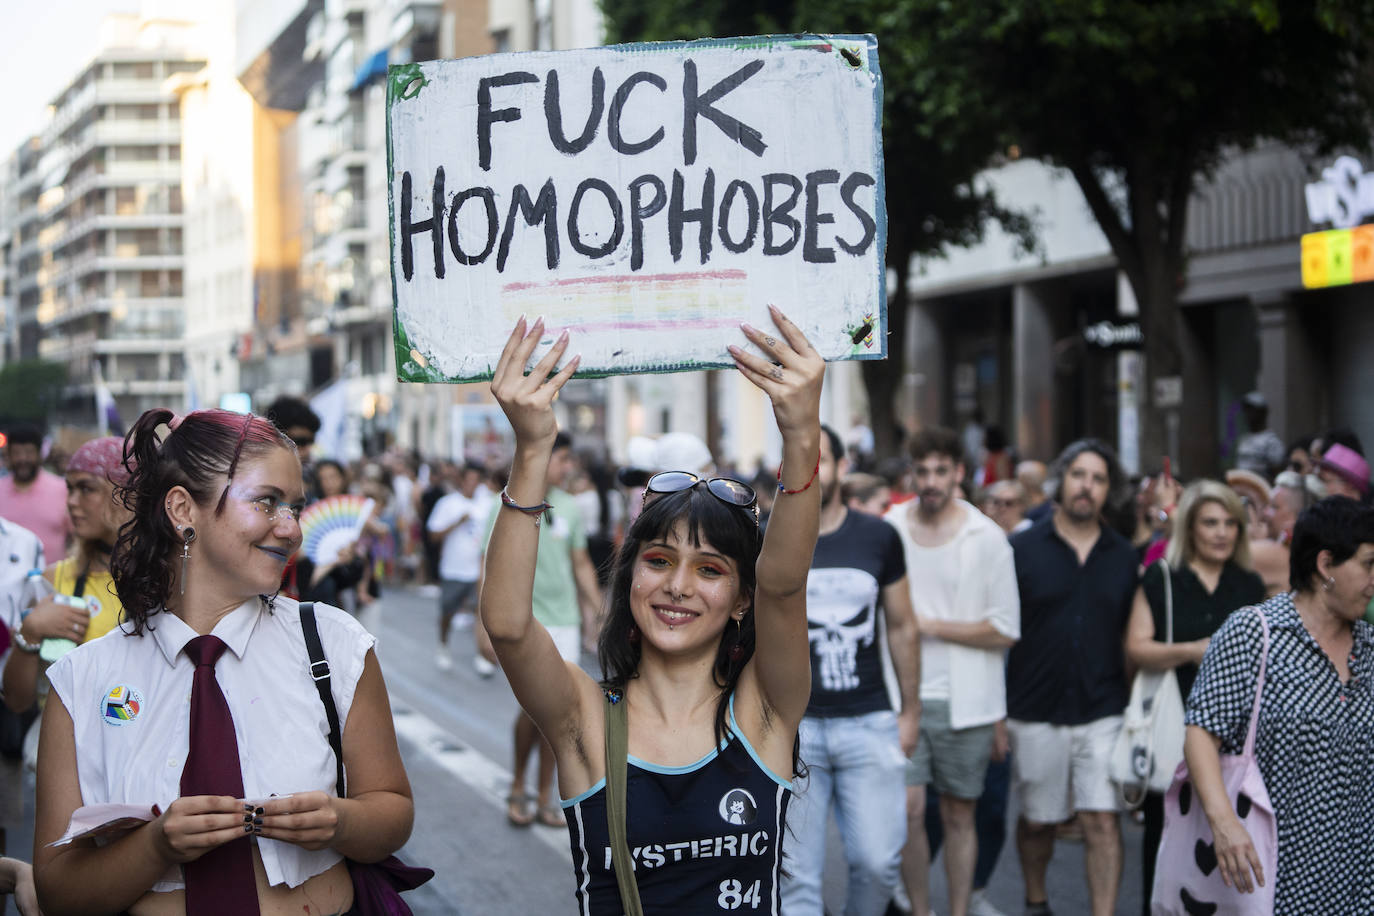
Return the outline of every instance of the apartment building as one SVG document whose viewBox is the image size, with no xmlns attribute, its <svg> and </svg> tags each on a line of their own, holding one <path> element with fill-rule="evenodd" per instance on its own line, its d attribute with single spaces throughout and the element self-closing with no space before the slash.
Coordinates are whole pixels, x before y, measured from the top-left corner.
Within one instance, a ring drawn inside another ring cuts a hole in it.
<svg viewBox="0 0 1374 916">
<path fill-rule="evenodd" d="M 123 418 L 131 418 L 149 407 L 181 402 L 184 387 L 181 345 L 184 332 L 181 167 L 181 125 L 176 100 L 165 85 L 168 77 L 201 69 L 204 61 L 193 51 L 194 27 L 191 23 L 117 15 L 106 22 L 102 49 L 51 102 L 52 118 L 40 135 L 17 151 L 12 176 L 12 253 L 18 356 L 56 361 L 67 365 L 70 383 L 54 423 L 89 426 L 94 422 L 94 381 L 103 374 Z"/>
</svg>

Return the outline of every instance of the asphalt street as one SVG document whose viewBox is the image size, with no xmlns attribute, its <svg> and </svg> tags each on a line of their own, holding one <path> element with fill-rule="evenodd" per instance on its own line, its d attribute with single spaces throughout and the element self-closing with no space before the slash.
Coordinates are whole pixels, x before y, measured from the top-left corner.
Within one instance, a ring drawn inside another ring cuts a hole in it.
<svg viewBox="0 0 1374 916">
<path fill-rule="evenodd" d="M 378 636 L 378 654 L 390 693 L 399 741 L 416 801 L 415 831 L 400 855 L 405 861 L 435 868 L 435 880 L 406 896 L 418 916 L 528 916 L 575 912 L 570 855 L 566 830 L 537 826 L 513 828 L 504 817 L 516 704 L 501 673 L 485 679 L 474 672 L 472 638 L 468 631 L 455 631 L 450 641 L 455 667 L 445 672 L 436 667 L 437 597 L 422 589 L 392 588 L 384 595 L 380 611 L 363 619 Z M 1051 901 L 1060 916 L 1089 913 L 1079 843 L 1059 842 L 1050 872 Z M 1006 913 L 1020 915 L 1024 895 L 1010 825 L 1008 839 L 989 890 L 990 899 Z M 1139 829 L 1125 817 L 1126 865 L 1117 913 L 1133 916 L 1140 911 Z M 830 824 L 825 898 L 829 912 L 838 916 L 843 912 L 845 869 L 838 831 Z M 32 845 L 32 800 L 26 806 L 26 823 L 10 825 L 7 845 L 11 853 L 27 857 Z M 936 860 L 932 901 L 935 914 L 948 913 L 941 864 Z"/>
</svg>

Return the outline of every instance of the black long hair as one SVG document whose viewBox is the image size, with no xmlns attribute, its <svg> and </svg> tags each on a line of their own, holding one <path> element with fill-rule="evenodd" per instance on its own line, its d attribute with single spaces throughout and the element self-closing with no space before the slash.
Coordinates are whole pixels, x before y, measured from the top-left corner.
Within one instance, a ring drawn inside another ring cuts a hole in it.
<svg viewBox="0 0 1374 916">
<path fill-rule="evenodd" d="M 734 561 L 738 571 L 741 593 L 749 598 L 750 608 L 736 626 L 728 623 L 721 637 L 712 671 L 715 684 L 722 689 L 715 716 L 715 735 L 718 746 L 726 738 L 729 704 L 740 675 L 755 651 L 755 628 L 753 598 L 756 582 L 756 566 L 763 538 L 751 510 L 728 505 L 699 484 L 688 489 L 654 497 L 630 527 L 614 559 L 610 582 L 608 612 L 598 640 L 598 657 L 605 689 L 623 689 L 629 680 L 637 676 L 641 653 L 640 641 L 630 639 L 633 622 L 630 597 L 635 564 L 644 545 L 665 538 L 680 520 L 686 523 L 686 537 L 695 547 L 705 540 L 716 551 Z M 731 650 L 738 645 L 743 650 L 734 661 Z"/>
</svg>

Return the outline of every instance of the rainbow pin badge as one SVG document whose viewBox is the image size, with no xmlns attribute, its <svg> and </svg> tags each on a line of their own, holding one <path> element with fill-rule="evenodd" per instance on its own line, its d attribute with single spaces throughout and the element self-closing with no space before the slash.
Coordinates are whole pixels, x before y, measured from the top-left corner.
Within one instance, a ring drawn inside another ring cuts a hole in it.
<svg viewBox="0 0 1374 916">
<path fill-rule="evenodd" d="M 122 726 L 131 724 L 137 720 L 143 705 L 143 697 L 138 690 L 128 685 L 116 685 L 105 692 L 101 700 L 101 711 L 102 719 L 107 725 Z"/>
</svg>

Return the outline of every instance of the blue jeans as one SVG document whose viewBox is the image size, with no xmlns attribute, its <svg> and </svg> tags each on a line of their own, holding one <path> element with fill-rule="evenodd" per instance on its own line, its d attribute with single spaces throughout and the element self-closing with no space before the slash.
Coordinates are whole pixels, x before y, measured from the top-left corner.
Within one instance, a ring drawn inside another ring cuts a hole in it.
<svg viewBox="0 0 1374 916">
<path fill-rule="evenodd" d="M 823 916 L 821 886 L 825 863 L 829 811 L 833 802 L 849 868 L 844 916 L 883 916 L 900 880 L 901 851 L 906 839 L 905 788 L 905 759 L 900 747 L 895 712 L 883 711 L 853 717 L 831 718 L 804 717 L 800 730 L 800 754 L 807 775 L 793 784 L 796 794 L 789 807 L 784 845 L 784 867 L 790 874 L 782 880 L 783 911 L 789 916 Z"/>
</svg>

